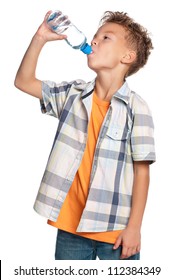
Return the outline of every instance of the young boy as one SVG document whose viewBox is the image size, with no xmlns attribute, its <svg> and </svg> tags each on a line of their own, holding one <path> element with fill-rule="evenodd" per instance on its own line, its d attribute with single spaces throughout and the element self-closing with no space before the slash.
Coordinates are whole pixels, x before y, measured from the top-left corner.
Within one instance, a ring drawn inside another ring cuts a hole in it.
<svg viewBox="0 0 173 280">
<path fill-rule="evenodd" d="M 50 81 L 41 81 L 35 77 L 35 72 L 38 58 L 41 50 L 47 41 L 66 39 L 66 35 L 58 35 L 49 29 L 46 23 L 49 12 L 45 17 L 44 21 L 35 34 L 18 70 L 15 81 L 15 86 L 21 90 L 40 99 L 42 111 L 59 119 L 59 123 L 52 148 L 34 207 L 38 213 L 48 218 L 48 223 L 58 228 L 55 257 L 56 260 L 86 260 L 93 260 L 97 258 L 104 260 L 117 260 L 121 259 L 138 260 L 140 256 L 141 239 L 140 232 L 147 197 L 149 182 L 149 166 L 155 159 L 153 132 L 153 124 L 150 111 L 145 101 L 128 87 L 126 78 L 136 72 L 145 65 L 152 48 L 152 43 L 146 30 L 123 12 L 106 12 L 97 31 L 92 40 L 92 53 L 88 55 L 88 67 L 97 73 L 94 81 L 87 83 L 81 80 L 58 84 Z"/>
</svg>

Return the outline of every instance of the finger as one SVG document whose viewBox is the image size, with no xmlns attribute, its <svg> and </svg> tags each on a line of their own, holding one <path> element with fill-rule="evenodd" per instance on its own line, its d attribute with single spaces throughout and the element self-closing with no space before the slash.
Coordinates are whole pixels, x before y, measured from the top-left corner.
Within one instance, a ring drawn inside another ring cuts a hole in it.
<svg viewBox="0 0 173 280">
<path fill-rule="evenodd" d="M 128 248 L 128 247 L 123 246 L 122 248 L 122 252 L 120 258 L 121 259 L 127 258 Z"/>
<path fill-rule="evenodd" d="M 139 244 L 136 248 L 136 254 L 140 253 L 141 247 Z"/>
<path fill-rule="evenodd" d="M 115 250 L 120 246 L 122 241 L 121 237 L 120 236 L 116 241 L 113 247 L 114 251 Z"/>
<path fill-rule="evenodd" d="M 138 253 L 138 251 L 137 247 L 131 247 L 133 248 L 128 248 L 126 254 L 127 255 L 123 257 L 128 258 Z"/>
<path fill-rule="evenodd" d="M 63 34 L 58 34 L 52 31 L 51 32 L 50 40 L 62 40 L 67 38 L 67 36 Z"/>
<path fill-rule="evenodd" d="M 141 245 L 138 245 L 137 248 L 137 253 L 139 253 L 141 249 Z"/>
<path fill-rule="evenodd" d="M 132 248 L 131 252 L 131 256 L 137 254 L 138 252 L 137 247 L 133 247 L 135 248 Z"/>
<path fill-rule="evenodd" d="M 44 21 L 46 21 L 49 16 L 50 15 L 52 11 L 50 9 L 46 14 L 44 18 Z"/>
<path fill-rule="evenodd" d="M 60 40 L 67 38 L 67 35 L 63 34 L 56 34 L 55 32 L 55 34 L 58 38 Z"/>
</svg>

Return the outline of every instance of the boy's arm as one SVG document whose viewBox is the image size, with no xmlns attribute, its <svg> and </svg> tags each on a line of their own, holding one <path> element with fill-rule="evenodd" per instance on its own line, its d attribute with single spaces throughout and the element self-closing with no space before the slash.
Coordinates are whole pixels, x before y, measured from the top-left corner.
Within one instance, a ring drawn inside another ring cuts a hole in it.
<svg viewBox="0 0 173 280">
<path fill-rule="evenodd" d="M 66 36 L 64 35 L 58 35 L 50 30 L 47 25 L 46 20 L 50 12 L 48 12 L 45 17 L 44 21 L 38 29 L 31 42 L 24 56 L 20 66 L 16 75 L 15 81 L 14 83 L 17 88 L 23 91 L 40 99 L 42 99 L 41 86 L 41 82 L 40 80 L 36 78 L 36 73 L 35 75 L 38 58 L 41 51 L 46 42 L 56 40 L 61 40 L 66 38 Z"/>
<path fill-rule="evenodd" d="M 129 221 L 127 226 L 122 232 L 115 243 L 113 249 L 117 249 L 121 244 L 122 246 L 122 253 L 121 258 L 127 258 L 139 252 L 140 251 L 141 241 L 140 231 L 147 198 L 149 183 L 149 162 L 136 162 L 138 161 L 134 162 L 134 181 L 132 197 L 132 204 L 130 216 Z"/>
</svg>

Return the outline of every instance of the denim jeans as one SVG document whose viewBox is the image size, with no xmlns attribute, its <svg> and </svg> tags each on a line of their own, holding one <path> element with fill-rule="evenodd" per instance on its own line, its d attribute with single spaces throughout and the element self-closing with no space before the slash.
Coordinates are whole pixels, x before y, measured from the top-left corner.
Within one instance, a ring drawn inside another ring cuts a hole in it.
<svg viewBox="0 0 173 280">
<path fill-rule="evenodd" d="M 120 259 L 122 248 L 121 246 L 119 247 L 115 250 L 113 250 L 113 244 L 111 244 L 104 242 L 97 241 L 86 238 L 70 233 L 66 232 L 62 230 L 58 230 L 57 239 L 56 241 L 55 260 L 95 260 L 97 257 L 101 260 L 120 260 Z M 139 253 L 123 260 L 138 260 L 140 259 L 140 255 Z"/>
</svg>

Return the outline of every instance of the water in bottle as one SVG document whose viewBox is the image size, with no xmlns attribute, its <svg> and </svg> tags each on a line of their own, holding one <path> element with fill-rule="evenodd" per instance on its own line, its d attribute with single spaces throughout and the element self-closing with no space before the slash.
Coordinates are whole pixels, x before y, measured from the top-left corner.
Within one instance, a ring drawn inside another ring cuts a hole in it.
<svg viewBox="0 0 173 280">
<path fill-rule="evenodd" d="M 58 11 L 53 11 L 49 16 L 47 20 L 47 23 L 52 30 L 58 34 L 63 34 L 67 35 L 66 41 L 72 48 L 76 49 L 80 49 L 83 53 L 88 54 L 89 54 L 92 52 L 92 48 L 91 47 L 87 42 L 87 40 L 84 34 L 73 24 L 71 22 L 66 15 L 63 15 L 61 11 L 57 10 Z"/>
</svg>

